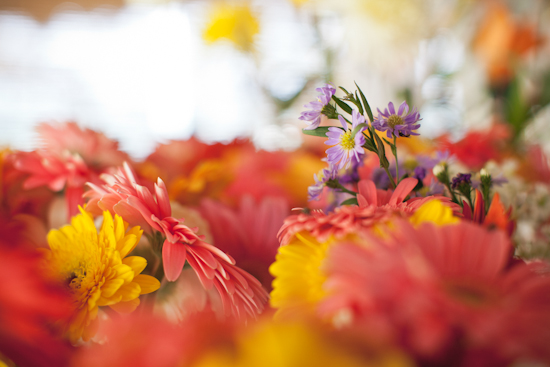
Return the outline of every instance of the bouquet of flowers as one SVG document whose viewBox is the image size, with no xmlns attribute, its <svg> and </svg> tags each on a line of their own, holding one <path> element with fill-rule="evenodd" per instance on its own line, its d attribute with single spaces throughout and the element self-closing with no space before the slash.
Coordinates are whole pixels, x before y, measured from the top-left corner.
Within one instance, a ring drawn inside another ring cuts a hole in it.
<svg viewBox="0 0 550 367">
<path fill-rule="evenodd" d="M 0 241 L 0 365 L 13 366 L 404 366 L 502 366 L 550 363 L 550 265 L 544 258 L 544 228 L 550 214 L 529 210 L 504 188 L 519 185 L 535 190 L 537 183 L 550 181 L 548 160 L 537 146 L 505 153 L 495 137 L 509 137 L 503 125 L 453 143 L 445 137 L 429 142 L 418 135 L 422 116 L 405 102 L 396 107 L 392 102 L 375 116 L 361 88 L 337 97 L 335 87 L 326 83 L 299 118 L 307 123 L 304 134 L 324 139 L 328 149 L 303 148 L 294 152 L 259 152 L 246 140 L 208 146 L 194 139 L 163 144 L 143 162 L 134 162 L 103 134 L 71 124 L 41 124 L 42 147 L 32 152 L 6 151 L 2 153 Z M 538 234 L 529 242 L 519 231 L 522 219 Z M 505 162 L 515 162 L 516 169 L 505 183 Z M 481 147 L 488 154 L 482 157 L 473 153 Z"/>
</svg>

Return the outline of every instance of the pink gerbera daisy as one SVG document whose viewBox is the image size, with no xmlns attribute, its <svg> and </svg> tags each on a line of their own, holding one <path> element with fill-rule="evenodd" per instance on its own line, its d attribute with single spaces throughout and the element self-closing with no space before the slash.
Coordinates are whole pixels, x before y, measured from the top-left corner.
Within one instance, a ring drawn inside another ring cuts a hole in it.
<svg viewBox="0 0 550 367">
<path fill-rule="evenodd" d="M 544 275 L 550 271 L 548 264 L 536 263 L 529 264 L 519 263 L 511 267 L 511 243 L 504 232 L 488 230 L 475 224 L 464 222 L 448 226 L 438 226 L 427 222 L 416 228 L 406 222 L 393 222 L 399 231 L 388 231 L 389 236 L 383 239 L 377 236 L 368 237 L 363 247 L 355 243 L 335 245 L 329 250 L 324 269 L 327 275 L 325 289 L 328 295 L 319 307 L 319 312 L 327 317 L 340 318 L 344 312 L 349 323 L 401 344 L 422 361 L 440 362 L 451 359 L 462 361 L 459 365 L 507 365 L 519 359 L 535 360 L 547 363 L 550 359 L 550 350 L 545 346 L 550 330 L 550 277 Z"/>
<path fill-rule="evenodd" d="M 357 197 L 359 206 L 343 206 L 336 208 L 333 213 L 326 214 L 320 211 L 314 211 L 309 214 L 303 213 L 287 217 L 278 234 L 281 245 L 287 244 L 295 234 L 304 230 L 308 231 L 320 241 L 326 241 L 331 235 L 340 238 L 350 233 L 362 233 L 369 230 L 372 226 L 386 222 L 394 217 L 406 217 L 410 215 L 426 202 L 435 199 L 439 199 L 446 205 L 450 206 L 457 215 L 461 209 L 447 198 L 440 196 L 432 196 L 424 198 L 416 198 L 405 200 L 419 181 L 414 178 L 408 178 L 401 181 L 394 191 L 376 189 L 373 180 L 361 180 L 358 185 L 359 191 Z"/>
<path fill-rule="evenodd" d="M 179 277 L 186 261 L 194 269 L 205 289 L 215 288 L 221 297 L 225 310 L 237 316 L 252 315 L 261 312 L 268 296 L 258 280 L 235 265 L 235 261 L 221 250 L 205 242 L 196 234 L 196 230 L 183 225 L 183 219 L 178 219 L 171 216 L 171 208 L 165 184 L 160 178 L 154 186 L 155 196 L 146 187 L 139 185 L 129 164 L 125 163 L 116 175 L 102 175 L 102 179 L 108 184 L 100 186 L 88 182 L 91 189 L 85 195 L 90 199 L 89 203 L 90 211 L 99 208 L 119 214 L 127 222 L 140 225 L 150 234 L 158 233 L 162 239 L 162 257 L 166 279 L 173 282 Z"/>
</svg>

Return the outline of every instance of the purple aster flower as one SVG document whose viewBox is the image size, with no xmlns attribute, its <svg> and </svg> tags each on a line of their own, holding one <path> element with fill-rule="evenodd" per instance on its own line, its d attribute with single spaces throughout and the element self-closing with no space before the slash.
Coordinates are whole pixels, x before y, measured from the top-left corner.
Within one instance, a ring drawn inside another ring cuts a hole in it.
<svg viewBox="0 0 550 367">
<path fill-rule="evenodd" d="M 411 135 L 420 135 L 412 130 L 419 129 L 420 125 L 416 123 L 421 120 L 420 116 L 415 107 L 409 114 L 409 107 L 405 101 L 399 106 L 397 113 L 392 102 L 388 103 L 388 108 L 382 112 L 378 109 L 379 114 L 372 123 L 374 128 L 379 131 L 386 131 L 388 139 L 392 139 L 392 134 L 395 136 L 402 136 L 407 137 Z"/>
<path fill-rule="evenodd" d="M 499 186 L 499 187 L 506 183 L 508 183 L 508 179 L 507 179 L 501 174 L 499 174 L 499 176 L 490 178 L 490 186 Z M 475 188 L 479 188 L 480 186 L 482 181 L 477 179 L 472 179 L 472 187 Z"/>
<path fill-rule="evenodd" d="M 416 166 L 414 170 L 413 175 L 412 177 L 416 178 L 420 181 L 423 181 L 427 174 L 427 170 L 424 167 L 420 166 Z"/>
<path fill-rule="evenodd" d="M 451 188 L 456 189 L 460 187 L 458 186 L 465 185 L 471 185 L 472 181 L 471 180 L 471 174 L 464 174 L 460 173 L 452 179 Z"/>
<path fill-rule="evenodd" d="M 308 201 L 318 200 L 324 188 L 326 183 L 331 179 L 335 179 L 337 175 L 337 171 L 333 165 L 329 165 L 329 167 L 325 168 L 318 172 L 319 173 L 314 175 L 315 184 L 308 187 Z"/>
<path fill-rule="evenodd" d="M 432 180 L 429 186 L 428 193 L 427 191 L 426 196 L 438 195 L 442 195 L 443 194 L 445 190 L 445 186 L 439 182 L 439 181 L 432 178 Z"/>
<path fill-rule="evenodd" d="M 372 180 L 375 184 L 376 188 L 386 190 L 390 188 L 390 180 L 386 172 L 383 168 L 378 167 L 373 170 L 371 177 Z M 394 179 L 397 175 L 397 168 L 393 162 L 388 169 Z M 406 173 L 406 171 L 403 165 L 399 163 L 400 178 L 403 178 Z"/>
<path fill-rule="evenodd" d="M 361 161 L 352 160 L 350 169 L 340 174 L 339 181 L 342 184 L 346 184 L 359 182 L 360 179 L 358 170 L 363 164 L 363 162 Z"/>
<path fill-rule="evenodd" d="M 326 135 L 329 139 L 324 143 L 333 146 L 326 150 L 328 162 L 338 168 L 338 169 L 347 168 L 354 157 L 356 161 L 359 161 L 359 155 L 364 153 L 363 143 L 365 145 L 365 139 L 362 132 L 366 129 L 365 119 L 357 110 L 352 110 L 352 125 L 350 129 L 347 123 L 342 116 L 339 115 L 338 118 L 342 125 L 344 130 L 337 127 L 329 127 L 329 130 Z M 356 129 L 360 124 L 365 124 L 357 129 Z"/>
<path fill-rule="evenodd" d="M 449 165 L 455 161 L 454 156 L 451 156 L 449 151 L 437 151 L 434 159 L 428 156 L 418 156 L 417 159 L 418 165 L 428 170 L 432 170 L 437 164 L 445 162 Z"/>
<path fill-rule="evenodd" d="M 321 121 L 321 117 L 323 114 L 323 109 L 328 105 L 336 91 L 336 90 L 333 86 L 329 84 L 325 84 L 325 86 L 320 88 L 315 89 L 322 94 L 318 96 L 317 101 L 313 101 L 303 106 L 312 110 L 308 111 L 301 112 L 300 120 L 304 120 L 309 126 L 304 129 L 309 130 L 315 129 L 320 125 Z"/>
</svg>

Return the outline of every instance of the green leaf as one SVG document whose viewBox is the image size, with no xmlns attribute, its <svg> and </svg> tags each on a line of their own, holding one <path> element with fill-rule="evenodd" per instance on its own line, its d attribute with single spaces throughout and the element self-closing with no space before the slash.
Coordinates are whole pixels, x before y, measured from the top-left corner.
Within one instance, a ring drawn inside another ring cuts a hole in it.
<svg viewBox="0 0 550 367">
<path fill-rule="evenodd" d="M 371 122 L 374 120 L 372 112 L 370 107 L 365 96 L 355 81 L 355 84 L 359 91 L 364 108 Z"/>
<path fill-rule="evenodd" d="M 332 97 L 332 98 L 340 108 L 341 108 L 346 112 L 349 114 L 352 114 L 352 108 L 348 105 L 342 101 L 342 100 L 335 96 Z"/>
<path fill-rule="evenodd" d="M 528 104 L 522 92 L 520 82 L 518 78 L 514 78 L 508 87 L 507 94 L 505 98 L 504 111 L 506 120 L 512 127 L 514 135 L 514 138 L 518 138 L 523 130 L 527 126 L 528 120 L 530 116 L 529 111 L 530 106 Z"/>
<path fill-rule="evenodd" d="M 376 148 L 370 140 L 371 139 L 366 139 L 365 144 L 362 146 L 366 149 L 375 153 L 377 153 L 377 149 Z"/>
<path fill-rule="evenodd" d="M 351 137 L 354 138 L 357 133 L 362 129 L 366 127 L 367 125 L 366 123 L 362 123 L 362 124 L 357 125 L 354 129 L 351 134 Z"/>
<path fill-rule="evenodd" d="M 339 88 L 343 91 L 345 91 L 343 92 L 347 95 L 349 95 L 349 92 L 344 88 L 340 86 Z"/>
<path fill-rule="evenodd" d="M 355 198 L 351 198 L 349 199 L 348 199 L 342 202 L 340 205 L 358 205 L 357 199 Z"/>
<path fill-rule="evenodd" d="M 380 162 L 380 166 L 383 167 L 388 168 L 389 166 L 389 162 L 386 157 L 384 144 L 378 135 L 379 134 L 374 134 L 375 139 L 376 139 L 378 155 Z"/>
<path fill-rule="evenodd" d="M 355 100 L 353 101 L 356 106 L 358 107 L 359 111 L 360 114 L 363 115 L 364 111 L 362 106 L 360 102 L 359 101 L 358 95 L 357 94 L 357 90 L 355 93 Z"/>
<path fill-rule="evenodd" d="M 326 134 L 329 130 L 329 127 L 326 127 L 322 126 L 324 127 L 319 127 L 315 129 L 311 130 L 302 129 L 302 132 L 307 135 L 322 137 L 325 137 L 326 139 Z"/>
</svg>

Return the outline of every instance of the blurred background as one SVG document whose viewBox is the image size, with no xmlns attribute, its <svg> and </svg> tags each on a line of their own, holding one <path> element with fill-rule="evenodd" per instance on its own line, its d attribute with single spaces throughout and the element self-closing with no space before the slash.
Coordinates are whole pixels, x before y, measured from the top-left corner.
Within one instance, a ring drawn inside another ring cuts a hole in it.
<svg viewBox="0 0 550 367">
<path fill-rule="evenodd" d="M 37 145 L 34 127 L 41 122 L 75 121 L 82 126 L 98 130 L 119 141 L 121 148 L 137 160 L 146 157 L 158 143 L 195 136 L 206 142 L 227 142 L 237 137 L 249 137 L 259 148 L 292 150 L 302 143 L 301 128 L 305 126 L 298 118 L 306 103 L 316 98 L 315 88 L 328 81 L 337 86 L 352 86 L 356 81 L 375 109 L 405 100 L 419 108 L 423 119 L 421 134 L 430 138 L 449 133 L 450 139 L 460 139 L 468 129 L 487 129 L 496 121 L 509 124 L 516 137 L 533 140 L 544 145 L 550 143 L 548 103 L 550 99 L 550 2 L 543 0 L 260 0 L 254 1 L 178 0 L 0 0 L 0 145 L 29 151 Z"/>
</svg>

